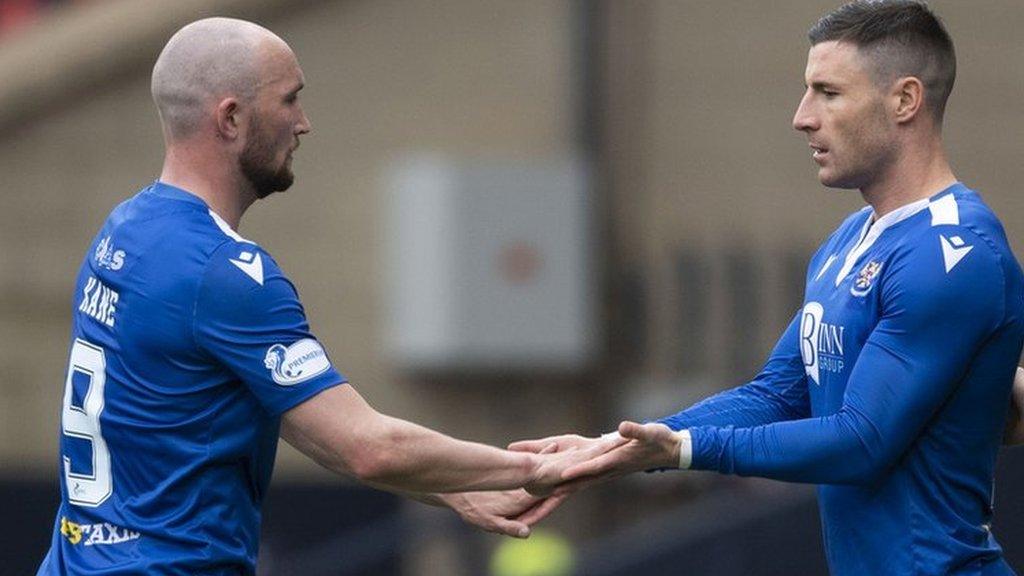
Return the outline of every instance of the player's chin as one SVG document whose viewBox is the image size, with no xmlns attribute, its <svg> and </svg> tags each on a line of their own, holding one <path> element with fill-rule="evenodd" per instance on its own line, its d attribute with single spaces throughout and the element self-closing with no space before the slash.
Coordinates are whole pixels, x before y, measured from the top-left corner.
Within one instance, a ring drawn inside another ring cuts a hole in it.
<svg viewBox="0 0 1024 576">
<path fill-rule="evenodd" d="M 829 174 L 826 173 L 824 169 L 819 170 L 818 177 L 819 181 L 823 186 L 828 187 L 835 187 L 837 180 Z"/>
<path fill-rule="evenodd" d="M 274 181 L 275 192 L 284 192 L 294 184 L 295 176 L 290 166 L 290 158 L 288 162 L 282 166 L 276 175 Z"/>
<path fill-rule="evenodd" d="M 830 170 L 827 166 L 819 169 L 818 178 L 821 184 L 826 187 L 841 189 L 848 189 L 857 188 L 856 184 L 852 183 L 850 178 L 845 177 L 834 170 Z"/>
<path fill-rule="evenodd" d="M 294 176 L 290 170 L 284 169 L 280 169 L 270 177 L 261 180 L 257 186 L 256 196 L 261 199 L 266 198 L 273 194 L 283 192 L 290 188 L 294 181 Z"/>
</svg>

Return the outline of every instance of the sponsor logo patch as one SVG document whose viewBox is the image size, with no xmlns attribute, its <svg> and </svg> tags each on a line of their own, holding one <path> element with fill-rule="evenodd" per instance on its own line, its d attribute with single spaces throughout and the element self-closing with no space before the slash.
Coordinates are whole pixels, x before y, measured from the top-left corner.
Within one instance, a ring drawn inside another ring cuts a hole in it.
<svg viewBox="0 0 1024 576">
<path fill-rule="evenodd" d="M 303 339 L 287 347 L 281 344 L 275 344 L 268 349 L 264 361 L 265 366 L 269 370 L 275 383 L 284 386 L 291 386 L 308 380 L 330 369 L 330 362 L 321 345 L 313 339 Z"/>
<path fill-rule="evenodd" d="M 802 314 L 800 332 L 800 347 L 806 373 L 816 385 L 821 385 L 822 372 L 826 372 L 839 374 L 843 372 L 845 368 L 844 346 L 845 342 L 845 327 L 841 325 L 831 324 L 824 321 L 825 313 L 824 307 L 819 302 L 808 302 L 803 309 Z"/>
<path fill-rule="evenodd" d="M 107 236 L 98 243 L 94 256 L 96 262 L 99 267 L 109 269 L 115 271 L 119 270 L 123 267 L 126 254 L 124 250 L 115 250 L 111 245 L 111 237 Z"/>
<path fill-rule="evenodd" d="M 82 524 L 71 521 L 66 517 L 61 517 L 61 533 L 73 546 L 81 543 L 85 546 L 108 545 L 118 544 L 129 541 L 139 539 L 141 533 L 108 523 Z"/>
</svg>

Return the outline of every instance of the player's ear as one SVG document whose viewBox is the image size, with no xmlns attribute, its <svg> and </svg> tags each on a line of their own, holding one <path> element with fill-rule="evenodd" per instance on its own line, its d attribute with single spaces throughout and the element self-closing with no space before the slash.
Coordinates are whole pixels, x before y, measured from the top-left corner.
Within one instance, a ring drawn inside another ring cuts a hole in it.
<svg viewBox="0 0 1024 576">
<path fill-rule="evenodd" d="M 225 98 L 218 103 L 215 116 L 217 132 L 220 137 L 226 140 L 233 141 L 239 137 L 240 129 L 240 109 L 238 100 L 234 98 Z"/>
<path fill-rule="evenodd" d="M 924 86 L 920 79 L 913 77 L 905 77 L 897 80 L 894 85 L 893 93 L 893 100 L 895 103 L 894 115 L 897 123 L 902 124 L 908 122 L 917 116 L 924 105 Z"/>
</svg>

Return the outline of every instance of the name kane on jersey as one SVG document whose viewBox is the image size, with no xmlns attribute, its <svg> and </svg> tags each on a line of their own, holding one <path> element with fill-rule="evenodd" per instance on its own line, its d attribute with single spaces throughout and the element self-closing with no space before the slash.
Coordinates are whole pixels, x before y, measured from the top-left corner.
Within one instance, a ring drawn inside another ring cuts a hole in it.
<svg viewBox="0 0 1024 576">
<path fill-rule="evenodd" d="M 119 300 L 119 294 L 94 277 L 90 276 L 87 281 L 83 291 L 82 299 L 78 307 L 78 311 L 86 314 L 101 323 L 109 327 L 114 327 L 116 306 Z"/>
</svg>

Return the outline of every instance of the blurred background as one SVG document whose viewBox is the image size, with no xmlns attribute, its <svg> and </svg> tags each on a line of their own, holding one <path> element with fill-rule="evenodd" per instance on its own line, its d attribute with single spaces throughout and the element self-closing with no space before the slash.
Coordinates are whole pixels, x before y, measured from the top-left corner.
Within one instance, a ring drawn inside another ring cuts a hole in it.
<svg viewBox="0 0 1024 576">
<path fill-rule="evenodd" d="M 825 190 L 818 184 L 805 140 L 790 124 L 803 88 L 807 28 L 839 1 L 501 0 L 0 0 L 0 168 L 4 191 L 0 222 L 0 492 L 4 495 L 0 574 L 32 574 L 47 547 L 58 495 L 57 440 L 74 274 L 90 240 L 112 206 L 156 179 L 162 162 L 161 130 L 149 94 L 149 73 L 161 47 L 178 27 L 201 16 L 226 15 L 258 21 L 289 41 L 307 75 L 302 100 L 314 127 L 295 158 L 296 185 L 250 209 L 240 231 L 272 253 L 299 289 L 313 328 L 337 365 L 378 409 L 462 437 L 496 444 L 572 431 L 596 436 L 624 419 L 655 418 L 752 377 L 802 299 L 804 269 L 812 251 L 861 200 L 855 191 Z M 526 543 L 475 532 L 451 514 L 334 478 L 283 444 L 265 511 L 260 574 L 557 576 L 685 573 L 746 576 L 826 573 L 812 488 L 699 473 L 646 474 L 608 484 L 570 500 Z M 1018 255 L 1024 245 L 1024 164 L 1019 160 L 1024 129 L 1024 4 L 1017 0 L 933 0 L 957 44 L 959 75 L 944 130 L 955 171 L 1000 214 Z M 1024 566 L 1024 449 L 1003 451 L 997 480 L 995 533 L 1019 570 Z"/>
</svg>

